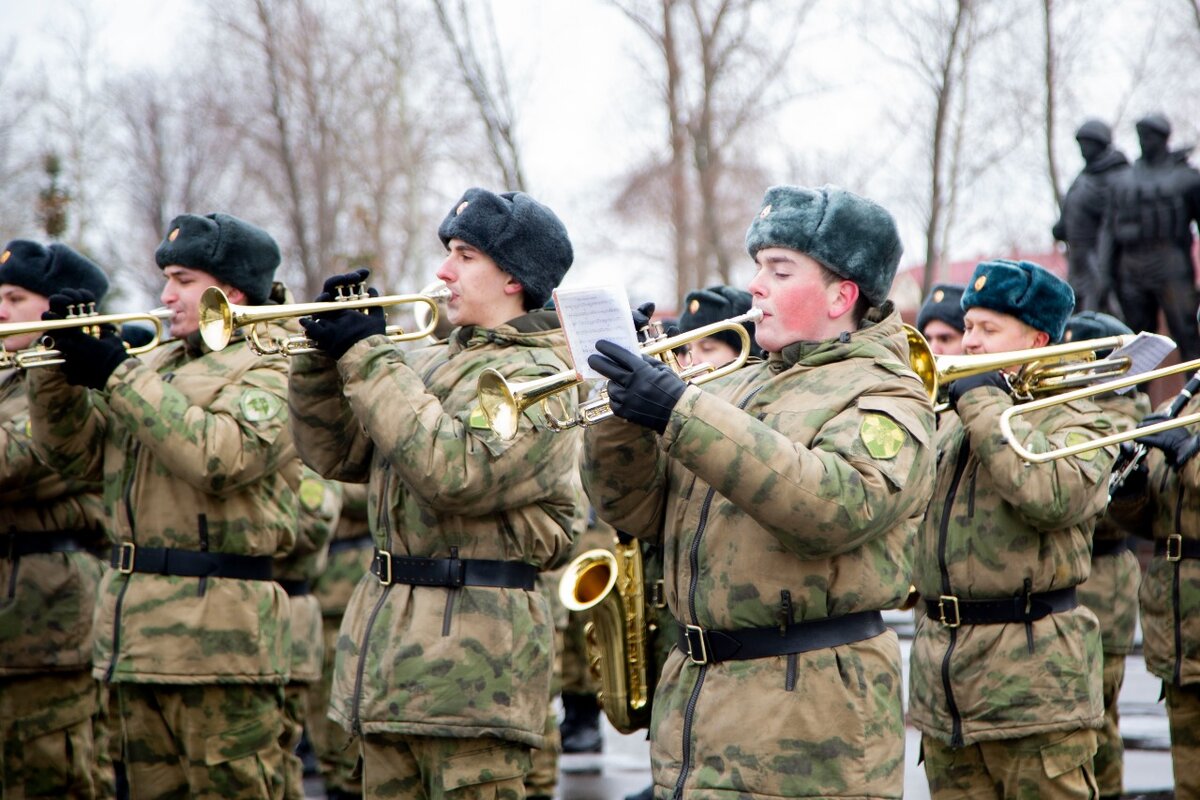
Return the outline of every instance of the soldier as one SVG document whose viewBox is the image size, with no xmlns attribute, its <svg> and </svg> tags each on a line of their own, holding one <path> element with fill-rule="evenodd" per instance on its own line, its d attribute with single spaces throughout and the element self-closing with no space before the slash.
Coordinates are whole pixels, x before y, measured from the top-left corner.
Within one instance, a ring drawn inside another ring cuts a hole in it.
<svg viewBox="0 0 1200 800">
<path fill-rule="evenodd" d="M 1096 523 L 1092 544 L 1090 576 L 1078 588 L 1079 602 L 1094 612 L 1099 619 L 1103 654 L 1103 693 L 1105 721 L 1098 733 L 1098 747 L 1094 764 L 1101 798 L 1117 798 L 1123 792 L 1123 742 L 1119 728 L 1118 698 L 1125 674 L 1125 658 L 1133 649 L 1137 612 L 1137 597 L 1140 580 L 1140 566 L 1137 558 L 1128 545 L 1128 530 L 1113 515 L 1105 513 Z M 1075 341 L 1130 334 L 1131 330 L 1116 318 L 1096 311 L 1086 311 L 1069 317 L 1063 341 Z M 1122 427 L 1132 427 L 1149 412 L 1149 397 L 1135 391 L 1132 396 L 1104 394 L 1094 401 Z M 1101 350 L 1096 353 L 1097 358 L 1105 358 L 1111 351 Z"/>
<path fill-rule="evenodd" d="M 921 731 L 926 773 L 933 797 L 1095 797 L 1093 759 L 1102 715 L 1100 630 L 1094 613 L 1078 604 L 1075 587 L 1089 577 L 1091 531 L 1107 500 L 1107 481 L 1116 447 L 1037 465 L 1022 462 L 997 433 L 999 415 L 1015 403 L 1007 379 L 997 371 L 955 380 L 949 387 L 950 410 L 939 429 L 937 486 L 917 539 L 914 583 L 924 600 L 926 615 L 919 619 L 910 660 L 910 721 Z M 968 355 L 1036 348 L 1059 341 L 1075 301 L 1070 285 L 1033 263 L 998 260 L 979 263 L 962 299 L 965 316 L 964 348 Z M 1025 446 L 1038 449 L 1074 444 L 1112 431 L 1110 420 L 1094 402 L 1080 401 L 1021 417 L 1013 425 Z"/>
<path fill-rule="evenodd" d="M 116 687 L 124 759 L 132 797 L 278 797 L 283 793 L 281 702 L 290 662 L 289 605 L 286 593 L 272 578 L 272 555 L 291 549 L 295 539 L 298 468 L 288 424 L 284 359 L 257 357 L 241 339 L 219 353 L 208 350 L 198 335 L 198 300 L 205 287 L 220 286 L 234 303 L 258 305 L 284 298 L 283 286 L 271 283 L 281 253 L 268 233 L 231 215 L 176 216 L 154 255 L 167 280 L 160 299 L 171 310 L 170 327 L 175 339 L 142 359 L 129 357 L 114 329 L 99 336 L 55 334 L 55 343 L 66 359 L 61 369 L 38 369 L 30 375 L 32 433 L 39 452 L 59 469 L 83 479 L 103 480 L 105 505 L 113 539 L 112 569 L 102 578 L 96 616 L 94 674 Z M 51 296 L 49 317 L 62 316 L 80 292 Z"/>
<path fill-rule="evenodd" d="M 1198 299 L 1192 251 L 1191 223 L 1200 219 L 1200 173 L 1186 162 L 1191 149 L 1172 153 L 1167 147 L 1171 126 L 1162 114 L 1150 114 L 1135 123 L 1142 154 L 1130 169 L 1117 172 L 1111 179 L 1098 253 L 1101 274 L 1109 279 L 1119 301 L 1124 321 L 1135 331 L 1157 331 L 1160 308 L 1185 361 L 1200 357 L 1200 335 L 1195 318 Z"/>
<path fill-rule="evenodd" d="M 30 439 L 26 370 L 10 368 L 0 372 L 0 588 L 0 723 L 3 757 L 0 763 L 0 797 L 102 797 L 106 790 L 93 777 L 93 766 L 100 758 L 104 743 L 93 736 L 93 724 L 101 716 L 101 691 L 92 674 L 92 615 L 102 566 L 95 554 L 106 540 L 100 482 L 78 480 L 60 474 L 35 457 Z M 66 289 L 83 289 L 102 299 L 108 288 L 108 280 L 95 263 L 66 246 L 14 239 L 0 253 L 0 324 L 39 323 L 52 295 Z M 6 359 L 36 343 L 37 332 L 3 338 Z"/>
<path fill-rule="evenodd" d="M 367 572 L 371 561 L 373 542 L 369 532 L 366 484 L 339 483 L 342 504 L 337 526 L 329 545 L 327 563 L 313 584 L 313 594 L 319 601 L 322 614 L 323 655 L 321 680 L 311 685 L 308 706 L 307 730 L 325 785 L 328 800 L 351 800 L 362 797 L 361 778 L 355 772 L 358 760 L 357 751 L 349 746 L 346 732 L 328 717 L 337 638 L 342 618 L 354 587 Z"/>
<path fill-rule="evenodd" d="M 909 587 L 908 543 L 924 511 L 933 479 L 933 413 L 920 381 L 910 370 L 900 316 L 886 300 L 902 250 L 893 218 L 877 204 L 834 186 L 769 188 L 745 239 L 758 270 L 748 287 L 762 316 L 754 335 L 768 357 L 700 387 L 686 385 L 666 365 L 652 364 L 604 340 L 588 363 L 606 376 L 614 419 L 585 430 L 584 486 L 602 518 L 642 539 L 664 538 L 666 601 L 676 621 L 676 648 L 669 656 L 656 691 L 650 732 L 655 792 L 661 797 L 795 797 L 845 795 L 900 798 L 903 787 L 904 730 L 899 640 L 882 622 L 880 610 L 899 606 Z"/>
<path fill-rule="evenodd" d="M 1125 154 L 1112 147 L 1112 136 L 1110 126 L 1099 120 L 1091 119 L 1084 122 L 1076 132 L 1076 138 L 1085 166 L 1072 183 L 1062 202 L 1062 214 L 1051 230 L 1054 238 L 1068 244 L 1068 281 L 1074 290 L 1076 301 L 1075 312 L 1095 311 L 1106 307 L 1109 290 L 1107 275 L 1101 276 L 1097 261 L 1097 246 L 1109 187 L 1115 175 L 1129 168 Z"/>
<path fill-rule="evenodd" d="M 438 234 L 450 253 L 436 275 L 451 289 L 446 314 L 456 326 L 447 340 L 407 353 L 385 337 L 383 311 L 325 313 L 303 323 L 322 352 L 293 360 L 290 390 L 297 444 L 305 461 L 327 478 L 370 482 L 370 522 L 378 553 L 351 598 L 340 633 L 330 714 L 361 741 L 364 793 L 371 797 L 523 797 L 531 747 L 545 747 L 546 700 L 550 695 L 553 621 L 549 607 L 535 586 L 537 573 L 565 562 L 579 509 L 578 436 L 552 433 L 536 411 L 523 414 L 517 435 L 507 442 L 491 431 L 477 401 L 477 380 L 484 367 L 497 368 L 508 380 L 525 381 L 566 371 L 565 339 L 554 313 L 540 310 L 572 262 L 573 252 L 564 227 L 551 210 L 522 192 L 498 194 L 476 187 L 467 191 L 442 222 Z M 362 271 L 328 279 L 321 300 L 365 279 Z"/>
<path fill-rule="evenodd" d="M 956 284 L 935 284 L 918 313 L 916 327 L 929 344 L 931 352 L 935 355 L 959 355 L 963 354 L 962 341 L 964 325 L 961 301 L 964 287 Z"/>
</svg>

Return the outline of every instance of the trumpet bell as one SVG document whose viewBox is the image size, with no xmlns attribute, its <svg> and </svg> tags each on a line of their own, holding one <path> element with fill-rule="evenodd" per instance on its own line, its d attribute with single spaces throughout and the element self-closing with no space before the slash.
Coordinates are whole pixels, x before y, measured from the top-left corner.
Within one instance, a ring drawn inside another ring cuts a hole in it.
<svg viewBox="0 0 1200 800">
<path fill-rule="evenodd" d="M 565 371 L 541 378 L 523 382 L 510 384 L 499 371 L 488 367 L 479 376 L 477 386 L 477 392 L 480 408 L 488 422 L 489 427 L 504 440 L 510 440 L 516 435 L 521 417 L 529 407 L 583 382 L 573 370 Z M 551 428 L 558 424 L 551 418 Z"/>
<path fill-rule="evenodd" d="M 235 329 L 233 314 L 233 305 L 219 287 L 211 286 L 202 293 L 198 307 L 199 332 L 203 341 L 213 351 L 223 350 L 229 343 Z"/>
</svg>

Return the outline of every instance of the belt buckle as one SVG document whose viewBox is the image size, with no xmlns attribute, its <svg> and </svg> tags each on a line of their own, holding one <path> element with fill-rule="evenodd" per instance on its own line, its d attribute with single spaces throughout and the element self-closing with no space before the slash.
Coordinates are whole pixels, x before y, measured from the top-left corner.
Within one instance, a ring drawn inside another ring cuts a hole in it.
<svg viewBox="0 0 1200 800">
<path fill-rule="evenodd" d="M 648 594 L 648 600 L 650 605 L 654 608 L 659 609 L 664 609 L 668 607 L 665 598 L 664 580 L 658 579 L 651 584 L 651 588 Z"/>
<path fill-rule="evenodd" d="M 117 570 L 123 574 L 130 574 L 134 571 L 134 567 L 136 551 L 136 546 L 134 542 L 125 541 L 119 544 Z"/>
<path fill-rule="evenodd" d="M 449 588 L 459 588 L 463 586 L 465 582 L 465 561 L 456 557 L 447 558 L 448 564 L 448 568 L 447 575 Z"/>
<path fill-rule="evenodd" d="M 938 609 L 940 617 L 939 621 L 948 627 L 953 628 L 959 627 L 961 623 L 961 618 L 959 608 L 959 601 L 957 596 L 949 595 L 940 595 L 938 601 Z M 948 620 L 947 615 L 947 608 L 953 608 L 953 621 Z"/>
<path fill-rule="evenodd" d="M 377 577 L 380 584 L 386 586 L 391 585 L 393 581 L 392 562 L 392 558 L 390 552 L 383 550 L 377 550 L 375 558 L 380 565 Z"/>
<path fill-rule="evenodd" d="M 685 638 L 687 645 L 687 655 L 693 664 L 704 665 L 708 663 L 708 657 L 704 629 L 697 625 L 685 625 Z M 698 649 L 699 657 L 695 656 Z"/>
<path fill-rule="evenodd" d="M 1178 534 L 1169 534 L 1166 540 L 1166 560 L 1169 562 L 1179 562 L 1182 558 L 1182 546 L 1183 542 L 1182 535 Z"/>
</svg>

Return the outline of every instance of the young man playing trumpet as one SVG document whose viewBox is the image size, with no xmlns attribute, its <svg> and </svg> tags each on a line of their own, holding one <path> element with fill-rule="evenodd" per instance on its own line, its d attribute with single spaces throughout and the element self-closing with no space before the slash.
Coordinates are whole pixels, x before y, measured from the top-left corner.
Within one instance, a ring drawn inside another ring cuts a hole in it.
<svg viewBox="0 0 1200 800">
<path fill-rule="evenodd" d="M 175 339 L 142 358 L 129 357 L 116 331 L 106 327 L 97 339 L 79 332 L 56 332 L 55 343 L 66 361 L 62 367 L 33 370 L 30 379 L 32 430 L 39 453 L 66 474 L 104 482 L 104 499 L 113 542 L 112 567 L 101 581 L 96 618 L 94 674 L 115 687 L 131 797 L 277 797 L 282 795 L 281 704 L 291 656 L 288 595 L 272 578 L 272 555 L 291 549 L 295 536 L 300 463 L 292 446 L 286 403 L 286 366 L 281 358 L 257 357 L 242 340 L 217 353 L 206 349 L 197 332 L 196 302 L 203 288 L 220 285 L 236 303 L 263 304 L 283 298 L 283 287 L 272 282 L 281 253 L 267 232 L 230 215 L 176 216 L 154 255 L 166 278 L 161 300 L 173 313 L 170 326 Z M 60 318 L 82 293 L 65 291 L 50 298 L 48 318 Z"/>
<path fill-rule="evenodd" d="M 673 371 L 601 340 L 590 363 L 606 377 L 614 419 L 585 430 L 584 482 L 599 516 L 640 539 L 664 538 L 666 599 L 675 620 L 676 640 L 655 693 L 650 736 L 655 794 L 672 798 L 901 797 L 903 786 L 904 731 L 899 641 L 883 624 L 879 610 L 899 606 L 909 588 L 908 546 L 932 489 L 934 414 L 920 381 L 907 364 L 907 346 L 899 315 L 886 300 L 902 250 L 893 218 L 877 204 L 835 186 L 770 188 L 747 233 L 745 244 L 758 269 L 748 288 L 763 316 L 754 336 L 768 357 L 700 387 L 685 385 Z"/>
<path fill-rule="evenodd" d="M 553 650 L 553 621 L 548 604 L 534 586 L 538 572 L 565 563 L 579 514 L 578 435 L 553 433 L 535 412 L 522 415 L 516 436 L 504 440 L 490 429 L 477 401 L 477 380 L 484 368 L 495 368 L 513 382 L 566 372 L 565 338 L 554 313 L 540 309 L 574 260 L 565 227 L 551 210 L 522 192 L 498 194 L 476 187 L 467 191 L 444 219 L 437 233 L 449 252 L 437 275 L 451 291 L 446 314 L 455 326 L 447 340 L 407 353 L 385 336 L 384 312 L 329 311 L 302 322 L 320 352 L 294 359 L 289 396 L 298 448 L 307 463 L 327 478 L 370 483 L 370 526 L 377 550 L 370 572 L 359 583 L 347 607 L 339 637 L 330 715 L 360 740 L 365 797 L 523 799 L 531 747 L 543 747 Z M 341 288 L 361 283 L 362 271 L 329 278 L 318 301 L 330 300 Z"/>
<path fill-rule="evenodd" d="M 1107 479 L 1117 448 L 1100 449 L 1042 464 L 1023 463 L 997 431 L 1000 414 L 1017 403 L 1004 373 L 996 371 L 957 380 L 949 385 L 950 411 L 939 428 L 937 486 L 917 538 L 913 583 L 923 599 L 925 614 L 918 621 L 911 658 L 910 720 L 921 732 L 926 773 L 934 799 L 969 797 L 1095 798 L 1093 761 L 1102 714 L 1100 630 L 1094 613 L 1077 603 L 1076 587 L 1089 576 L 1092 529 L 1107 503 Z M 1070 285 L 1033 263 L 998 260 L 979 263 L 963 295 L 965 353 L 975 355 L 1034 349 L 1059 341 L 1075 302 Z M 1076 444 L 1112 431 L 1112 420 L 1094 403 L 1084 399 L 1017 418 L 1012 424 L 1023 446 L 1038 451 Z"/>
<path fill-rule="evenodd" d="M 0 575 L 0 719 L 3 758 L 0 762 L 0 796 L 84 798 L 103 797 L 112 776 L 94 777 L 102 737 L 93 737 L 93 722 L 101 713 L 99 684 L 92 675 L 92 615 L 102 566 L 95 554 L 106 542 L 100 482 L 69 479 L 36 457 L 30 440 L 28 374 L 39 369 L 13 368 L 0 373 Z M 0 326 L 40 322 L 52 295 L 67 289 L 86 290 L 98 300 L 106 294 L 109 282 L 97 264 L 64 245 L 13 240 L 0 253 Z M 33 332 L 1 339 L 8 358 L 32 347 L 41 334 Z"/>
</svg>

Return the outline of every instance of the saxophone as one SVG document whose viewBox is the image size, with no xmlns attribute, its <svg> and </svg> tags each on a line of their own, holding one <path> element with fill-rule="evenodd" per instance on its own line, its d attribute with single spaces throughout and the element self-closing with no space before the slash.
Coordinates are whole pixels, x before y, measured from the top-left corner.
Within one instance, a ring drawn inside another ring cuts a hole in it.
<svg viewBox="0 0 1200 800">
<path fill-rule="evenodd" d="M 637 540 L 624 545 L 618 541 L 614 546 L 614 552 L 602 549 L 590 550 L 575 558 L 566 568 L 559 585 L 560 600 L 568 610 L 588 613 L 585 633 L 590 671 L 600 684 L 598 700 L 612 726 L 625 735 L 648 726 L 655 675 L 649 648 L 642 556 Z"/>
</svg>

